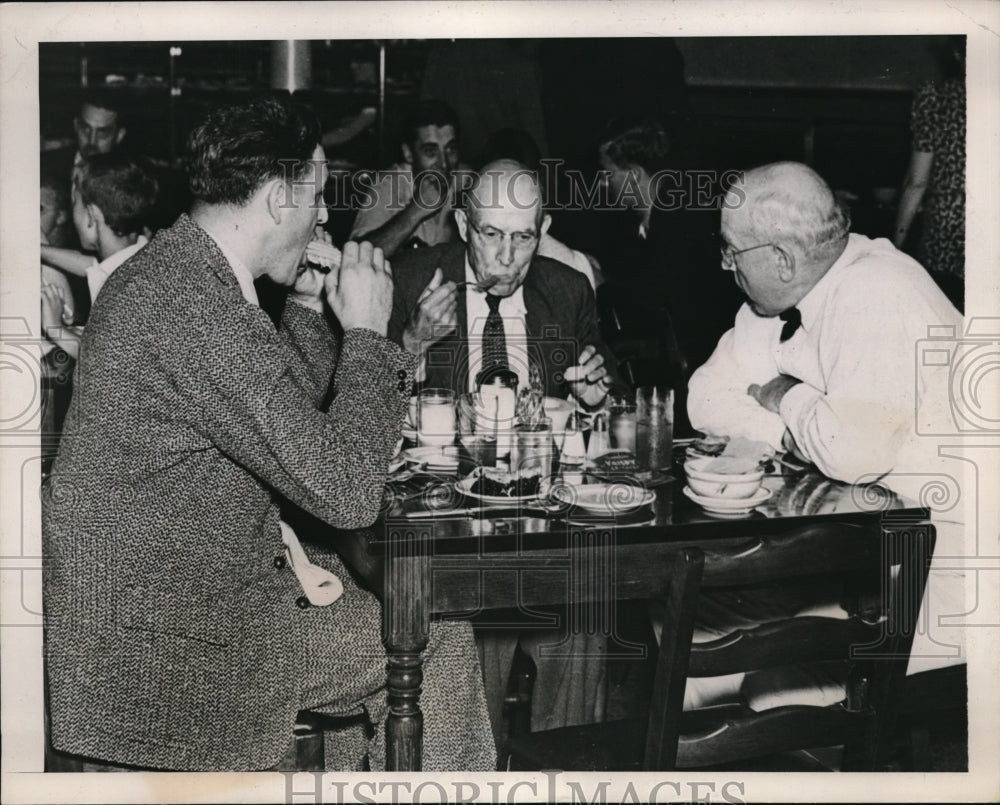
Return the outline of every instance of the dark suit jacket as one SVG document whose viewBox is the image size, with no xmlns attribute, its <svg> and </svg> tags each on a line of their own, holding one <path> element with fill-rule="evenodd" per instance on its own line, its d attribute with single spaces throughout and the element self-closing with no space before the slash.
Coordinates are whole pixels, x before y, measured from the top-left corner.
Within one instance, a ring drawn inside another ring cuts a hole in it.
<svg viewBox="0 0 1000 805">
<path fill-rule="evenodd" d="M 554 260 L 537 256 L 533 260 L 523 284 L 529 355 L 543 372 L 546 394 L 565 398 L 570 392 L 564 377 L 565 370 L 575 364 L 584 346 L 593 345 L 599 350 L 613 379 L 620 382 L 614 357 L 600 337 L 594 294 L 588 282 L 582 274 Z M 389 338 L 400 343 L 420 295 L 431 279 L 436 267 L 440 266 L 446 281 L 462 282 L 465 277 L 465 244 L 459 242 L 399 253 L 392 261 L 395 285 L 394 306 L 389 327 Z M 457 330 L 428 349 L 425 387 L 451 388 L 461 394 L 468 390 L 469 356 L 467 336 L 468 325 L 464 300 L 459 299 Z"/>
<path fill-rule="evenodd" d="M 299 610 L 295 601 L 303 594 L 291 569 L 273 563 L 284 552 L 279 529 L 278 494 L 337 528 L 367 527 L 377 516 L 385 473 L 406 413 L 414 361 L 388 340 L 369 330 L 351 330 L 339 340 L 319 314 L 289 303 L 278 330 L 264 312 L 244 300 L 232 269 L 209 236 L 186 215 L 115 271 L 101 292 L 86 330 L 63 440 L 43 501 L 43 583 L 53 745 L 58 749 L 121 764 L 191 770 L 269 769 L 287 748 L 300 698 L 297 686 L 307 666 L 344 654 L 352 638 L 337 628 L 336 606 Z M 333 398 L 328 411 L 318 409 L 334 377 Z"/>
</svg>

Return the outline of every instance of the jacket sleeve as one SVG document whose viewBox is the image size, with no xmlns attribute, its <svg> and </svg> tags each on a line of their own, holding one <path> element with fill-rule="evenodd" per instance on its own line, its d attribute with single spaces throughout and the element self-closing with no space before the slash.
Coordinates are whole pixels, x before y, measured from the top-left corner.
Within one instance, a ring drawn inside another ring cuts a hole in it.
<svg viewBox="0 0 1000 805">
<path fill-rule="evenodd" d="M 580 288 L 581 302 L 578 307 L 576 330 L 579 340 L 579 349 L 581 350 L 588 345 L 593 345 L 604 358 L 604 365 L 614 385 L 619 386 L 625 385 L 620 373 L 617 358 L 601 337 L 595 295 L 587 280 L 580 275 L 574 276 L 574 280 L 582 279 L 584 281 L 574 284 Z"/>
<path fill-rule="evenodd" d="M 382 336 L 361 328 L 346 332 L 334 375 L 332 399 L 327 412 L 318 410 L 313 394 L 287 360 L 287 347 L 256 309 L 246 306 L 214 319 L 210 328 L 189 328 L 166 355 L 167 371 L 177 391 L 195 406 L 199 430 L 217 449 L 302 508 L 337 528 L 359 528 L 371 524 L 378 515 L 386 470 L 397 443 L 408 402 L 414 360 Z M 199 355 L 194 364 L 189 355 Z"/>
<path fill-rule="evenodd" d="M 289 370 L 313 402 L 319 406 L 325 398 L 336 366 L 339 349 L 339 340 L 322 314 L 289 300 L 285 305 L 278 331 L 279 337 L 285 345 Z"/>
</svg>

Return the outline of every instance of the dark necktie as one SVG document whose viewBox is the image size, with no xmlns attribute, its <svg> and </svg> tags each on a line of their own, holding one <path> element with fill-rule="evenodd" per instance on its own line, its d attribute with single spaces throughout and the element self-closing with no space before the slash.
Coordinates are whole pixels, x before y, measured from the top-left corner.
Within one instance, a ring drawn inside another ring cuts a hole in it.
<svg viewBox="0 0 1000 805">
<path fill-rule="evenodd" d="M 780 313 L 779 317 L 784 323 L 780 336 L 780 342 L 784 342 L 790 339 L 801 326 L 801 313 L 795 306 Z"/>
<path fill-rule="evenodd" d="M 483 346 L 482 367 L 483 371 L 489 371 L 500 368 L 507 368 L 508 364 L 505 335 L 503 321 L 499 312 L 500 296 L 486 294 L 486 300 L 489 310 L 483 333 Z"/>
</svg>

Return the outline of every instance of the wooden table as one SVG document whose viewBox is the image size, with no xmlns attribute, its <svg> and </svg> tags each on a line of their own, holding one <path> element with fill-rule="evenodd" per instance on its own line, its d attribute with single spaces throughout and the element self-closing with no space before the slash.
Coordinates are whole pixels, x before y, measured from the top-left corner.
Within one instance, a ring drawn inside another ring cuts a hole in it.
<svg viewBox="0 0 1000 805">
<path fill-rule="evenodd" d="M 421 654 L 427 643 L 432 615 L 470 616 L 483 610 L 565 604 L 586 609 L 584 616 L 571 619 L 605 631 L 613 625 L 613 601 L 657 596 L 664 582 L 657 569 L 665 556 L 684 547 L 752 542 L 758 536 L 788 532 L 816 522 L 860 524 L 870 528 L 874 540 L 899 529 L 927 528 L 928 512 L 878 487 L 854 487 L 829 480 L 813 471 L 764 478 L 774 495 L 750 515 L 736 519 L 712 516 L 683 495 L 683 470 L 675 465 L 676 480 L 656 488 L 656 502 L 640 512 L 617 519 L 586 514 L 569 520 L 524 515 L 514 511 L 471 517 L 442 516 L 432 520 L 408 519 L 399 505 L 392 507 L 373 529 L 345 534 L 338 547 L 343 558 L 383 600 L 383 629 L 388 661 L 387 769 L 408 771 L 421 769 L 422 716 L 419 705 Z M 462 508 L 475 503 L 456 494 L 450 504 Z"/>
</svg>

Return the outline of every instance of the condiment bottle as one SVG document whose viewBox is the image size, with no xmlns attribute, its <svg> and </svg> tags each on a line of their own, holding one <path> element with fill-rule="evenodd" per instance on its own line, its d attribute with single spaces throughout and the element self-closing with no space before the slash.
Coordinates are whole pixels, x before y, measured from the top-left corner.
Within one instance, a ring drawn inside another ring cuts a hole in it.
<svg viewBox="0 0 1000 805">
<path fill-rule="evenodd" d="M 595 414 L 593 418 L 590 437 L 586 455 L 588 459 L 592 461 L 610 450 L 608 433 L 607 416 L 605 413 L 601 412 Z"/>
</svg>

